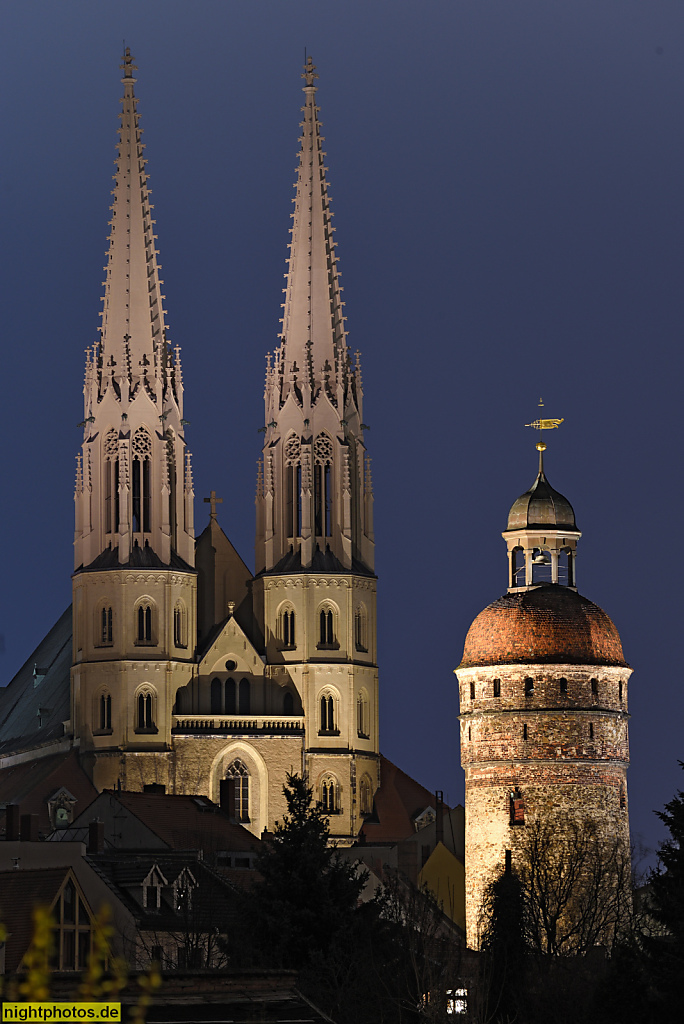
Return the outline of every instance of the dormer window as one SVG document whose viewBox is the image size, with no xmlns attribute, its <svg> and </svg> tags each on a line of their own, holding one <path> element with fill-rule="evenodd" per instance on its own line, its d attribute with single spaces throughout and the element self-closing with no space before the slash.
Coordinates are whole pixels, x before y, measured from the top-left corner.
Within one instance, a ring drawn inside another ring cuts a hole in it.
<svg viewBox="0 0 684 1024">
<path fill-rule="evenodd" d="M 154 912 L 159 911 L 161 907 L 161 897 L 162 887 L 167 886 L 169 884 L 157 865 L 154 865 L 142 883 L 142 897 L 143 907 L 149 911 Z"/>
</svg>

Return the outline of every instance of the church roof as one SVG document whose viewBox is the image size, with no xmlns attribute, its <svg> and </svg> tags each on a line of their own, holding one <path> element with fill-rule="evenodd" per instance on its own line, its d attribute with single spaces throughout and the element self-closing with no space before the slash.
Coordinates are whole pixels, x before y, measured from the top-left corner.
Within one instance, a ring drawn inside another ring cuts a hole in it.
<svg viewBox="0 0 684 1024">
<path fill-rule="evenodd" d="M 546 583 L 527 591 L 508 593 L 491 604 L 478 615 L 468 631 L 460 668 L 509 664 L 566 664 L 626 666 L 619 634 L 612 621 L 602 609 L 570 588 Z"/>
<path fill-rule="evenodd" d="M 119 563 L 118 547 L 106 548 L 88 565 L 84 567 L 80 567 L 80 571 L 97 571 L 109 569 L 134 568 L 170 568 L 185 572 L 195 573 L 197 571 L 172 550 L 170 564 L 166 565 L 149 545 L 143 547 L 135 546 L 131 549 L 129 561 L 123 563 Z"/>
<path fill-rule="evenodd" d="M 70 672 L 72 656 L 71 641 L 72 632 L 71 607 L 69 607 L 50 630 L 7 686 L 0 690 L 0 753 L 23 750 L 39 746 L 64 735 L 63 721 L 70 719 Z"/>
<path fill-rule="evenodd" d="M 301 551 L 289 552 L 272 568 L 256 575 L 283 575 L 297 573 L 329 573 L 333 574 L 342 573 L 366 576 L 374 578 L 375 574 L 358 559 L 352 558 L 352 564 L 351 569 L 345 568 L 342 563 L 330 550 L 322 551 L 317 547 L 314 552 L 310 566 L 302 567 Z"/>
</svg>

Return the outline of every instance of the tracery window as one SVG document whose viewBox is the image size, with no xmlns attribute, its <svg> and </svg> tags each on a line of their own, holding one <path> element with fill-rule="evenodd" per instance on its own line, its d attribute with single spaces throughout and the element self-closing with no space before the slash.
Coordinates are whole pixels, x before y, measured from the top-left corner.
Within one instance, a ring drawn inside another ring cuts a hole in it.
<svg viewBox="0 0 684 1024">
<path fill-rule="evenodd" d="M 370 710 L 368 697 L 366 691 L 363 690 L 359 692 L 357 699 L 357 733 L 360 738 L 368 738 L 370 734 Z"/>
<path fill-rule="evenodd" d="M 331 469 L 333 454 L 333 448 L 331 440 L 326 434 L 319 434 L 314 443 L 314 515 L 315 535 L 322 538 L 332 536 L 332 514 Z"/>
<path fill-rule="evenodd" d="M 330 694 L 322 694 L 320 698 L 320 733 L 337 733 L 336 718 L 336 706 L 334 697 Z"/>
<path fill-rule="evenodd" d="M 175 603 L 173 620 L 174 626 L 174 645 L 178 648 L 187 648 L 187 611 L 184 603 L 180 600 Z"/>
<path fill-rule="evenodd" d="M 151 436 L 145 427 L 139 427 L 133 436 L 131 444 L 132 456 L 132 533 L 140 533 L 151 532 L 151 464 L 152 442 Z"/>
<path fill-rule="evenodd" d="M 372 788 L 370 780 L 365 774 L 361 779 L 359 789 L 359 793 L 360 813 L 363 815 L 369 815 L 372 811 Z"/>
<path fill-rule="evenodd" d="M 117 532 L 119 519 L 119 469 L 118 446 L 118 432 L 112 429 L 105 436 L 103 445 L 104 449 L 104 482 L 105 532 L 110 534 Z"/>
<path fill-rule="evenodd" d="M 320 783 L 320 803 L 323 810 L 328 814 L 334 814 L 340 811 L 339 803 L 338 787 L 335 779 L 331 776 L 325 776 Z"/>
<path fill-rule="evenodd" d="M 327 607 L 322 609 L 319 614 L 319 647 L 336 647 L 335 614 L 331 608 Z"/>
<path fill-rule="evenodd" d="M 110 693 L 104 693 L 100 695 L 99 704 L 99 730 L 102 732 L 111 732 L 112 728 L 112 699 Z"/>
<path fill-rule="evenodd" d="M 143 602 L 138 606 L 137 613 L 137 635 L 136 644 L 153 645 L 152 614 L 152 608 L 151 604 L 147 602 Z"/>
<path fill-rule="evenodd" d="M 301 518 L 302 514 L 301 501 L 301 466 L 300 462 L 301 450 L 300 438 L 296 434 L 291 434 L 285 443 L 284 449 L 285 461 L 286 521 L 286 531 L 289 538 L 301 535 Z"/>
<path fill-rule="evenodd" d="M 137 715 L 136 719 L 137 723 L 136 732 L 156 732 L 155 721 L 155 695 L 151 688 L 147 688 L 138 693 L 136 711 Z"/>
<path fill-rule="evenodd" d="M 235 759 L 228 768 L 226 774 L 226 778 L 234 780 L 235 796 L 235 814 L 236 820 L 249 823 L 249 771 L 243 762 L 239 759 Z"/>
<path fill-rule="evenodd" d="M 355 644 L 356 650 L 363 652 L 367 652 L 368 648 L 367 627 L 367 613 L 364 605 L 359 605 L 355 611 Z"/>
<path fill-rule="evenodd" d="M 295 633 L 295 612 L 291 607 L 287 606 L 280 611 L 279 615 L 278 632 L 280 641 L 284 647 L 290 647 L 294 648 L 296 646 Z"/>
</svg>

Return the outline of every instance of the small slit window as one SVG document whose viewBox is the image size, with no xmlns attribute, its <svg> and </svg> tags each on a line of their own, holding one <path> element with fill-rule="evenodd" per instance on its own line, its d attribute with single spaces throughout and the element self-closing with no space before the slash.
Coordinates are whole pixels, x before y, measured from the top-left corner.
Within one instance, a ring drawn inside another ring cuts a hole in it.
<svg viewBox="0 0 684 1024">
<path fill-rule="evenodd" d="M 598 696 L 599 686 L 598 679 L 592 677 L 591 682 L 591 692 L 592 696 L 596 697 Z"/>
<path fill-rule="evenodd" d="M 559 680 L 559 691 L 561 696 L 567 696 L 568 692 L 568 679 L 561 677 Z"/>
<path fill-rule="evenodd" d="M 524 681 L 524 693 L 526 698 L 530 698 L 534 696 L 534 681 L 532 677 L 527 677 Z"/>
<path fill-rule="evenodd" d="M 470 700 L 474 700 L 475 698 L 475 683 L 471 681 L 469 689 L 470 696 Z"/>
<path fill-rule="evenodd" d="M 501 678 L 495 678 L 493 682 L 493 696 L 498 699 L 501 695 Z"/>
</svg>

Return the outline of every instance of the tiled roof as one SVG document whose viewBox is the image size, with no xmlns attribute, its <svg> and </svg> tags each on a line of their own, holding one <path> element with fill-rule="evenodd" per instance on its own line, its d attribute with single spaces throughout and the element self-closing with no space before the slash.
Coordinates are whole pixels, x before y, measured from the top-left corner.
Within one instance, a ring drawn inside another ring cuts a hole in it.
<svg viewBox="0 0 684 1024">
<path fill-rule="evenodd" d="M 426 808 L 435 806 L 435 795 L 405 773 L 381 754 L 380 763 L 380 787 L 375 795 L 373 814 L 365 822 L 361 830 L 368 843 L 395 843 L 415 833 L 414 819 Z"/>
<path fill-rule="evenodd" d="M 32 912 L 36 906 L 51 906 L 69 869 L 65 867 L 59 868 L 44 868 L 33 870 L 0 871 L 0 920 L 6 927 L 9 934 L 7 939 L 5 968 L 7 972 L 15 971 L 30 944 L 33 932 Z"/>
<path fill-rule="evenodd" d="M 543 585 L 529 591 L 505 594 L 477 616 L 470 628 L 466 638 L 461 668 L 505 664 L 543 663 L 626 666 L 619 635 L 608 615 L 599 607 L 569 588 L 557 585 Z"/>
<path fill-rule="evenodd" d="M 29 749 L 64 735 L 63 722 L 70 718 L 70 683 L 72 622 L 70 606 L 47 634 L 8 685 L 0 691 L 0 754 Z"/>
<path fill-rule="evenodd" d="M 21 814 L 39 814 L 39 831 L 49 832 L 52 828 L 48 812 L 47 800 L 60 788 L 65 787 L 76 800 L 74 812 L 77 816 L 97 795 L 97 791 L 79 764 L 76 752 L 72 750 L 59 754 L 27 761 L 0 770 L 0 805 L 19 804 Z M 0 814 L 0 830 L 4 829 L 4 809 Z"/>
<path fill-rule="evenodd" d="M 201 848 L 205 850 L 226 850 L 236 852 L 256 850 L 261 841 L 242 825 L 231 822 L 218 806 L 206 797 L 105 790 L 114 798 L 135 815 L 169 847 L 176 850 L 189 850 Z"/>
</svg>

